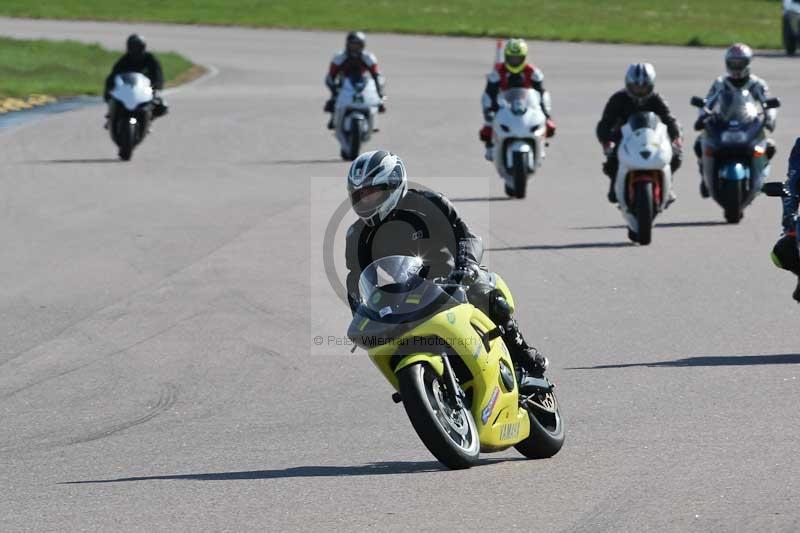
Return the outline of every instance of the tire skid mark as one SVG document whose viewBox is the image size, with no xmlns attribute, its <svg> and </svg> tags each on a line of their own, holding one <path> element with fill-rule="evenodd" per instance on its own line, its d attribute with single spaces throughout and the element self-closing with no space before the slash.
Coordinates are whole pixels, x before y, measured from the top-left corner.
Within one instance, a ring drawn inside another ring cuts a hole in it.
<svg viewBox="0 0 800 533">
<path fill-rule="evenodd" d="M 198 317 L 206 313 L 206 310 L 201 310 L 180 319 L 164 328 L 150 335 L 136 341 L 127 346 L 114 350 L 84 362 L 76 366 L 39 379 L 20 387 L 16 389 L 0 395 L 0 400 L 4 400 L 28 389 L 42 384 L 53 379 L 57 379 L 92 365 L 106 360 L 112 357 L 126 353 L 131 350 L 157 338 L 169 332 L 177 327 Z"/>
<path fill-rule="evenodd" d="M 173 406 L 177 399 L 177 387 L 173 384 L 165 384 L 162 387 L 159 397 L 153 406 L 148 408 L 148 412 L 143 415 L 127 421 L 118 423 L 92 432 L 87 435 L 71 439 L 62 445 L 71 445 L 91 442 L 105 438 L 139 425 L 143 424 L 153 419 Z"/>
</svg>

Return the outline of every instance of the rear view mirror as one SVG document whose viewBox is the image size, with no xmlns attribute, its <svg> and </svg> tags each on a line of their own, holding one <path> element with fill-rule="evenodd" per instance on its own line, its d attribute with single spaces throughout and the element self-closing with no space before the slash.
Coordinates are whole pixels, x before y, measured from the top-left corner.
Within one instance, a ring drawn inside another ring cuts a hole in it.
<svg viewBox="0 0 800 533">
<path fill-rule="evenodd" d="M 771 197 L 785 197 L 789 196 L 789 192 L 785 188 L 783 182 L 768 182 L 763 185 L 761 189 L 764 194 Z"/>
<path fill-rule="evenodd" d="M 776 97 L 766 99 L 763 105 L 765 109 L 772 109 L 777 108 L 781 106 L 780 100 Z"/>
<path fill-rule="evenodd" d="M 690 101 L 691 105 L 695 107 L 701 108 L 705 107 L 705 100 L 702 98 L 695 96 L 693 96 Z"/>
</svg>

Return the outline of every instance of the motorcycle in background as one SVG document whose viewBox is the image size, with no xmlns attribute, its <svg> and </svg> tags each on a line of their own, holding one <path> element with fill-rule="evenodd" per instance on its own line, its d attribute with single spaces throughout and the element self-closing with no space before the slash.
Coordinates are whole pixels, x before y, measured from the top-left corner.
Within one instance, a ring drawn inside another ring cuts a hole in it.
<svg viewBox="0 0 800 533">
<path fill-rule="evenodd" d="M 735 91 L 727 88 L 713 104 L 713 109 L 708 109 L 706 100 L 699 97 L 692 97 L 691 104 L 703 110 L 708 116 L 705 122 L 705 130 L 701 138 L 701 165 L 704 190 L 708 192 L 723 209 L 726 221 L 734 224 L 740 222 L 745 208 L 750 204 L 759 192 L 763 182 L 769 173 L 771 160 L 775 148 L 768 143 L 765 128 L 765 111 L 780 107 L 780 101 L 775 97 L 759 103 L 748 90 Z"/>
<path fill-rule="evenodd" d="M 343 159 L 352 161 L 358 157 L 363 143 L 369 141 L 373 132 L 376 131 L 376 118 L 382 101 L 379 95 L 374 81 L 371 76 L 353 75 L 345 78 L 337 96 L 335 104 L 334 123 L 335 135 L 341 146 L 340 154 Z"/>
<path fill-rule="evenodd" d="M 528 180 L 541 165 L 545 156 L 546 136 L 546 117 L 541 108 L 541 98 L 539 93 L 533 89 L 515 88 L 504 91 L 499 100 L 500 106 L 493 120 L 493 137 L 494 147 L 493 162 L 500 177 L 504 179 L 506 195 L 520 199 L 525 197 Z"/>
<path fill-rule="evenodd" d="M 628 225 L 628 235 L 631 240 L 647 246 L 651 241 L 654 218 L 670 204 L 672 181 L 671 161 L 673 154 L 671 141 L 666 127 L 656 114 L 649 112 L 641 112 L 631 116 L 626 124 L 622 127 L 620 144 L 617 152 L 619 163 L 615 184 L 618 205 Z"/>
</svg>

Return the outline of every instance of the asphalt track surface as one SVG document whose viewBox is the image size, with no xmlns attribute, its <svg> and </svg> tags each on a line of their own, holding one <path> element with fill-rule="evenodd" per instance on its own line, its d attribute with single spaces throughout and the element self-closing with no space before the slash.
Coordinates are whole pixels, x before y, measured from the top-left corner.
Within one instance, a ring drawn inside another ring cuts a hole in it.
<svg viewBox="0 0 800 533">
<path fill-rule="evenodd" d="M 349 315 L 326 282 L 320 255 L 323 230 L 344 197 L 344 165 L 332 136 L 324 129 L 322 76 L 343 35 L 336 33 L 0 20 L 0 34 L 21 37 L 73 38 L 118 47 L 132 28 L 146 33 L 153 50 L 176 50 L 220 72 L 170 96 L 172 110 L 126 165 L 114 161 L 115 150 L 102 127 L 102 107 L 89 107 L 0 132 L 0 493 L 0 530 L 314 530 L 769 531 L 799 531 L 800 359 L 792 276 L 773 268 L 767 255 L 779 231 L 779 201 L 759 197 L 740 226 L 723 225 L 721 209 L 698 196 L 694 155 L 677 175 L 678 202 L 658 219 L 651 247 L 629 246 L 619 212 L 607 203 L 593 128 L 607 96 L 618 86 L 630 60 L 651 60 L 658 70 L 658 85 L 686 127 L 693 122 L 689 96 L 703 93 L 721 68 L 721 50 L 534 42 L 532 50 L 552 92 L 559 131 L 525 201 L 508 201 L 477 140 L 480 92 L 494 52 L 492 40 L 373 35 L 369 39 L 388 77 L 389 110 L 369 148 L 386 147 L 403 156 L 414 179 L 449 195 L 486 240 L 488 266 L 504 275 L 519 301 L 518 317 L 528 337 L 550 356 L 568 432 L 565 448 L 552 460 L 525 461 L 512 450 L 494 455 L 469 471 L 445 472 L 422 446 L 388 386 L 364 355 L 327 339 L 344 333 Z M 757 58 L 753 67 L 782 99 L 773 176 L 783 177 L 800 110 L 796 62 L 775 54 Z M 333 247 L 341 256 L 344 222 Z"/>
</svg>

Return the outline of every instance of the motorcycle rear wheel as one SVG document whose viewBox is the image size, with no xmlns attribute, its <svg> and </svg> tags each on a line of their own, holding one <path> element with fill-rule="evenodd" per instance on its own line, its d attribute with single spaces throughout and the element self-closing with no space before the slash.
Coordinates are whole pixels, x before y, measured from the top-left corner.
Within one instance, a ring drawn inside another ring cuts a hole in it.
<svg viewBox="0 0 800 533">
<path fill-rule="evenodd" d="M 480 444 L 476 425 L 471 412 L 466 406 L 453 410 L 447 403 L 447 393 L 441 379 L 427 363 L 415 363 L 397 373 L 402 402 L 412 425 L 425 446 L 442 464 L 451 469 L 461 469 L 468 468 L 476 464 L 479 458 Z"/>
</svg>

